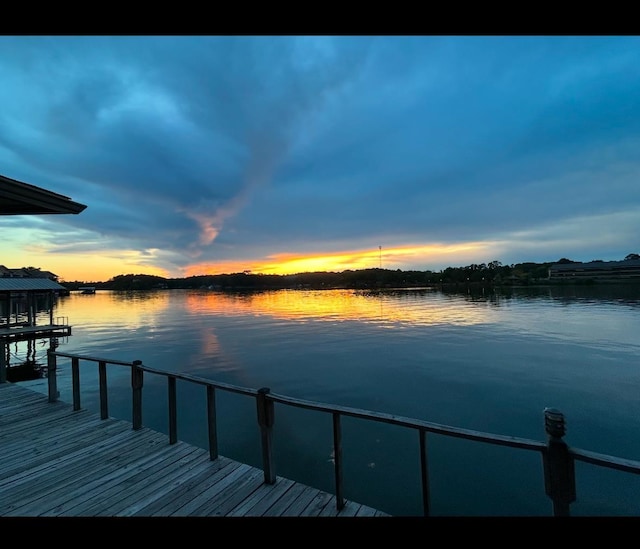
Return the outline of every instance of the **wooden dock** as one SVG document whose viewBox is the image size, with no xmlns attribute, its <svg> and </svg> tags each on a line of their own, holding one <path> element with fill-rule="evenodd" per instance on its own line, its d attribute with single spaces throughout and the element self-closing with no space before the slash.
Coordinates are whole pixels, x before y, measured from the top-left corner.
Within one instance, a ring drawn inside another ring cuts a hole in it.
<svg viewBox="0 0 640 549">
<path fill-rule="evenodd" d="M 49 324 L 45 325 L 26 325 L 18 327 L 8 328 L 0 328 L 0 343 L 4 342 L 8 343 L 17 341 L 34 340 L 40 338 L 60 338 L 70 336 L 72 333 L 70 325 L 62 324 Z"/>
<path fill-rule="evenodd" d="M 112 418 L 104 419 L 86 410 L 74 411 L 71 404 L 60 402 L 50 403 L 45 395 L 13 383 L 0 383 L 0 516 L 5 517 L 266 517 L 373 517 L 390 516 L 381 511 L 350 501 L 338 512 L 334 495 L 279 476 L 273 484 L 265 484 L 263 470 L 221 456 L 211 461 L 209 451 L 181 442 L 170 444 L 167 435 L 144 428 L 134 431 L 130 422 Z"/>
</svg>

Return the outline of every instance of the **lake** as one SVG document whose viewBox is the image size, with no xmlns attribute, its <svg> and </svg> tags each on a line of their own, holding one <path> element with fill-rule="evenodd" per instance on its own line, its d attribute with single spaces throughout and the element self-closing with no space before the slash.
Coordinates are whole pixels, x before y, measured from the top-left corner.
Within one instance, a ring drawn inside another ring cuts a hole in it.
<svg viewBox="0 0 640 549">
<path fill-rule="evenodd" d="M 640 285 L 620 285 L 535 287 L 452 293 L 431 288 L 382 290 L 287 290 L 235 293 L 206 290 L 167 290 L 131 292 L 97 291 L 96 295 L 73 294 L 59 298 L 54 315 L 68 318 L 74 334 L 60 342 L 59 351 L 126 361 L 141 360 L 144 365 L 168 371 L 182 372 L 253 389 L 267 387 L 281 395 L 387 413 L 496 434 L 546 441 L 543 408 L 554 407 L 566 415 L 566 441 L 570 446 L 640 461 Z M 429 463 L 433 516 L 550 516 L 552 507 L 544 491 L 542 461 L 538 453 L 429 434 Z M 348 418 L 342 419 L 344 496 L 395 515 L 422 515 L 418 435 L 414 430 Z M 331 415 L 277 405 L 274 435 L 276 474 L 334 493 Z M 572 516 L 640 516 L 640 480 L 637 475 L 599 468 L 578 462 L 576 466 L 577 501 L 571 506 Z M 261 467 L 260 439 L 253 398 L 217 390 L 219 454 Z M 205 388 L 178 382 L 178 437 L 207 449 Z M 166 378 L 145 374 L 143 424 L 167 433 Z M 108 367 L 110 415 L 131 420 L 130 370 L 125 366 Z M 81 362 L 82 406 L 98 411 L 98 375 L 96 363 Z M 61 398 L 71 403 L 70 360 L 60 358 L 58 375 Z M 36 355 L 46 364 L 46 341 L 36 343 Z M 44 391 L 44 380 L 24 383 Z M 25 343 L 12 349 L 18 357 Z"/>
</svg>

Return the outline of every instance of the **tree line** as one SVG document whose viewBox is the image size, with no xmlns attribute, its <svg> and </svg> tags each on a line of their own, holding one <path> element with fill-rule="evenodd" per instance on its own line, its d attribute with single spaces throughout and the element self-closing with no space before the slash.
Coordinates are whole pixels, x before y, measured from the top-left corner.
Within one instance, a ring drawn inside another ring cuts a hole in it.
<svg viewBox="0 0 640 549">
<path fill-rule="evenodd" d="M 529 262 L 507 265 L 495 260 L 488 263 L 473 264 L 459 267 L 448 267 L 439 271 L 397 270 L 374 268 L 336 272 L 308 272 L 286 275 L 254 274 L 247 271 L 238 273 L 193 276 L 184 278 L 166 278 L 154 275 L 136 274 L 118 275 L 105 282 L 96 282 L 78 281 L 61 283 L 69 290 L 76 290 L 81 286 L 92 285 L 98 289 L 121 290 L 178 289 L 272 289 L 305 288 L 313 289 L 417 287 L 440 285 L 524 285 L 544 283 L 548 282 L 548 272 L 551 265 L 557 263 L 577 263 L 565 257 L 557 261 L 541 263 Z M 639 254 L 629 254 L 625 259 L 640 259 Z"/>
</svg>

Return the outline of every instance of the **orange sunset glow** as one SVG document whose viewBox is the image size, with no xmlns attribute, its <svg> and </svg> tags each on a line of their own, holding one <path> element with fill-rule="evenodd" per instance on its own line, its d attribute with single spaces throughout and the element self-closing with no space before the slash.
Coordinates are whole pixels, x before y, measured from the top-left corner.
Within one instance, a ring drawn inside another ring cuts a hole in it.
<svg viewBox="0 0 640 549">
<path fill-rule="evenodd" d="M 170 278 L 237 273 L 247 271 L 255 274 L 284 275 L 308 272 L 337 272 L 375 268 L 409 270 L 428 270 L 437 271 L 448 266 L 457 266 L 465 264 L 486 262 L 499 255 L 497 242 L 467 242 L 451 245 L 437 244 L 396 246 L 313 254 L 278 253 L 262 258 L 256 258 L 243 261 L 226 261 L 195 263 L 174 272 L 158 267 L 160 250 L 147 250 L 145 254 L 134 250 L 103 250 L 99 252 L 65 253 L 51 253 L 33 246 L 25 247 L 15 259 L 10 255 L 3 260 L 6 267 L 14 268 L 33 266 L 53 272 L 63 281 L 105 282 L 119 275 L 142 274 Z"/>
<path fill-rule="evenodd" d="M 164 269 L 145 264 L 138 260 L 138 254 L 134 252 L 115 252 L 109 255 L 102 255 L 98 253 L 89 253 L 85 252 L 81 254 L 53 254 L 39 255 L 24 253 L 16 261 L 9 258 L 4 258 L 7 267 L 16 268 L 27 266 L 34 266 L 55 273 L 61 281 L 72 281 L 101 282 L 106 281 L 118 275 L 127 274 L 146 274 L 170 278 L 169 273 Z"/>
<path fill-rule="evenodd" d="M 208 274 L 223 274 L 249 271 L 255 274 L 268 274 L 283 275 L 307 272 L 337 272 L 375 268 L 396 269 L 407 270 L 406 264 L 414 264 L 419 261 L 424 263 L 424 267 L 418 270 L 440 270 L 432 265 L 450 260 L 452 255 L 465 257 L 470 261 L 485 261 L 493 243 L 483 242 L 470 242 L 462 244 L 446 245 L 437 244 L 427 245 L 413 245 L 367 250 L 346 251 L 319 255 L 275 254 L 262 261 L 201 263 L 192 265 L 184 269 L 184 277 Z"/>
</svg>

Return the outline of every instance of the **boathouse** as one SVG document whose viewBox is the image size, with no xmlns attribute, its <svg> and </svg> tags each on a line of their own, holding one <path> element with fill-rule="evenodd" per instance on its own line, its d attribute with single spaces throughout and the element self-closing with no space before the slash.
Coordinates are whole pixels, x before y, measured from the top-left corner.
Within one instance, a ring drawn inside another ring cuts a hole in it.
<svg viewBox="0 0 640 549">
<path fill-rule="evenodd" d="M 66 292 L 66 288 L 57 282 L 57 276 L 53 273 L 30 267 L 18 269 L 10 269 L 1 265 L 0 274 L 0 383 L 6 382 L 9 343 L 16 341 L 32 341 L 39 338 L 48 338 L 53 341 L 58 337 L 71 335 L 71 328 L 66 321 L 55 322 L 53 316 L 53 305 L 58 293 Z M 78 214 L 85 209 L 86 205 L 73 201 L 69 197 L 23 182 L 0 175 L 0 215 Z M 48 322 L 38 325 L 37 320 L 38 312 L 48 311 Z"/>
</svg>

